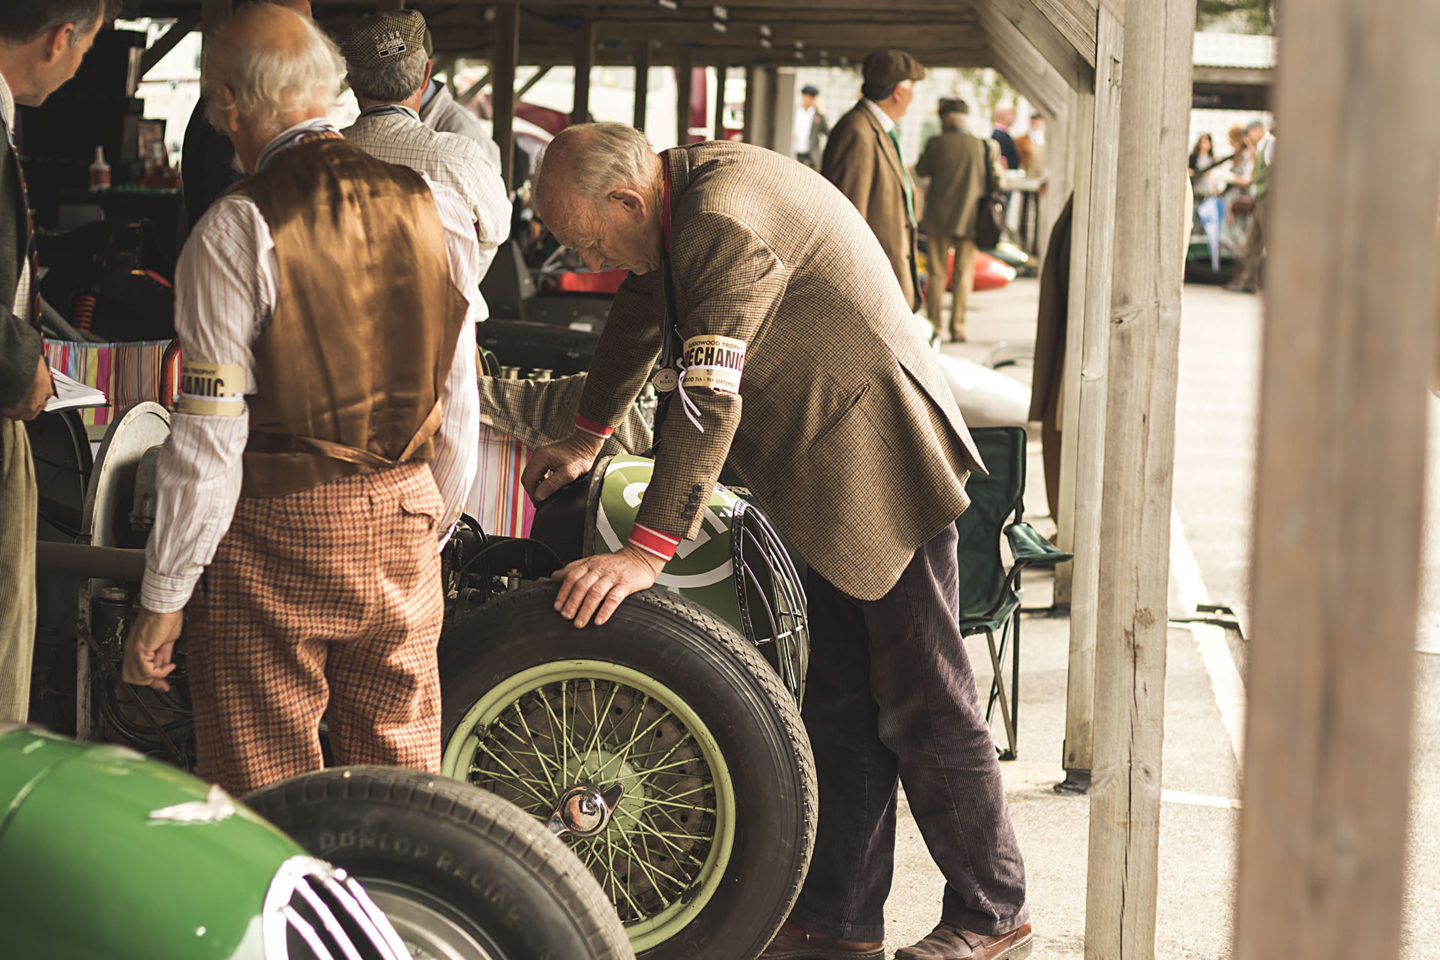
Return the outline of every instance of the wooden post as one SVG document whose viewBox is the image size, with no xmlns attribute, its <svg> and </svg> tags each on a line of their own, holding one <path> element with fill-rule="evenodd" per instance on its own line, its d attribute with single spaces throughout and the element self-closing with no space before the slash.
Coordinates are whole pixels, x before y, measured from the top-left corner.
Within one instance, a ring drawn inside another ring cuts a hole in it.
<svg viewBox="0 0 1440 960">
<path fill-rule="evenodd" d="M 635 52 L 634 102 L 632 126 L 641 132 L 645 131 L 647 120 L 648 97 L 649 91 L 648 87 L 652 42 L 646 39 L 638 45 Z"/>
<path fill-rule="evenodd" d="M 762 72 L 760 68 L 752 63 L 745 66 L 745 96 L 743 109 L 742 140 L 748 143 L 757 143 L 756 136 L 757 132 L 755 122 L 759 91 L 757 83 L 757 78 Z"/>
<path fill-rule="evenodd" d="M 1149 960 L 1154 957 L 1168 605 L 1169 550 L 1183 262 L 1190 221 L 1185 178 L 1195 0 L 1148 0 L 1125 4 L 1118 182 L 1127 186 L 1116 193 L 1103 489 L 1100 527 L 1099 606 L 1095 655 L 1094 748 L 1091 785 L 1085 957 L 1089 960 Z"/>
<path fill-rule="evenodd" d="M 789 157 L 794 157 L 793 138 L 794 122 L 797 100 L 796 74 L 793 68 L 778 68 L 772 77 L 774 93 L 771 122 L 773 123 L 771 148 Z"/>
<path fill-rule="evenodd" d="M 682 146 L 689 142 L 689 132 L 691 116 L 691 103 L 693 92 L 693 79 L 694 55 L 690 48 L 682 48 L 679 54 L 677 66 L 677 143 Z"/>
<path fill-rule="evenodd" d="M 377 11 L 392 11 L 403 10 L 405 7 L 405 0 L 376 0 L 375 7 Z"/>
<path fill-rule="evenodd" d="M 203 38 L 208 39 L 232 15 L 233 9 L 232 0 L 201 0 L 201 28 L 203 32 Z"/>
<path fill-rule="evenodd" d="M 1094 671 L 1098 585 L 1100 503 L 1105 437 L 1105 400 L 1112 257 L 1117 176 L 1122 40 L 1122 22 L 1110 6 L 1100 7 L 1097 34 L 1097 62 L 1093 91 L 1077 92 L 1075 112 L 1075 196 L 1062 413 L 1059 544 L 1076 557 L 1057 571 L 1057 599 L 1071 605 L 1065 736 L 1062 761 L 1068 785 L 1080 790 L 1088 786 L 1092 764 Z"/>
<path fill-rule="evenodd" d="M 574 88 L 571 118 L 571 124 L 582 124 L 589 122 L 589 99 L 591 80 L 591 70 L 593 65 L 597 32 L 597 25 L 595 21 L 588 18 L 582 21 L 576 33 L 574 55 Z"/>
<path fill-rule="evenodd" d="M 729 64 L 722 58 L 717 61 L 715 66 L 716 86 L 714 101 L 713 140 L 724 140 L 724 123 L 725 89 Z"/>
<path fill-rule="evenodd" d="M 502 179 L 508 191 L 513 188 L 514 141 L 513 126 L 515 99 L 515 83 L 519 54 L 519 12 L 516 3 L 498 3 L 495 7 L 495 47 L 492 66 L 492 109 L 493 135 L 501 155 Z"/>
<path fill-rule="evenodd" d="M 1285 20 L 1276 87 L 1277 169 L 1260 210 L 1268 242 L 1253 554 L 1253 641 L 1248 666 L 1246 767 L 1239 844 L 1235 958 L 1395 959 L 1401 950 L 1417 603 L 1425 495 L 1427 397 L 1437 304 L 1436 182 L 1440 182 L 1440 116 L 1410 109 L 1416 92 L 1440 88 L 1439 7 L 1431 0 L 1317 0 Z M 1406 149 L 1386 159 L 1383 189 L 1377 189 L 1372 156 L 1361 147 L 1400 125 L 1406 128 Z"/>
</svg>

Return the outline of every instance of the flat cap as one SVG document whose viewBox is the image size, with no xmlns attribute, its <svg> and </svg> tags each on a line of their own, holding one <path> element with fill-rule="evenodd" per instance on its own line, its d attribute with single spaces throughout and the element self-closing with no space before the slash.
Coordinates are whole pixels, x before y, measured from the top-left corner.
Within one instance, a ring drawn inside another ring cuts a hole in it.
<svg viewBox="0 0 1440 960">
<path fill-rule="evenodd" d="M 813 85 L 806 85 L 801 88 L 801 94 L 814 97 L 818 97 L 820 92 L 818 88 Z"/>
<path fill-rule="evenodd" d="M 862 69 L 863 79 L 866 84 L 878 86 L 891 86 L 907 80 L 922 80 L 925 76 L 925 68 L 911 55 L 903 50 L 891 48 L 873 52 L 865 58 Z"/>
<path fill-rule="evenodd" d="M 366 17 L 350 34 L 341 45 L 342 55 L 350 66 L 365 69 L 425 54 L 426 23 L 422 14 L 416 10 L 382 11 Z"/>
</svg>

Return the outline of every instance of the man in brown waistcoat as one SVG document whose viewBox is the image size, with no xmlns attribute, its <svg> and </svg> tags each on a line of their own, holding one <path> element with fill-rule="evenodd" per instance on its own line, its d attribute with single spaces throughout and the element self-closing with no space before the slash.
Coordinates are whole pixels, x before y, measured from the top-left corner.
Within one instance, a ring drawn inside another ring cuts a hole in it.
<svg viewBox="0 0 1440 960">
<path fill-rule="evenodd" d="M 586 557 L 561 569 L 556 609 L 578 627 L 604 623 L 628 594 L 648 588 L 683 539 L 696 537 L 711 488 L 727 462 L 805 561 L 813 643 L 803 715 L 816 758 L 820 815 L 812 863 L 798 901 L 761 960 L 884 960 L 883 908 L 892 876 L 898 782 L 946 882 L 940 924 L 923 942 L 898 951 L 895 960 L 1020 960 L 1032 947 L 1022 858 L 1012 829 L 995 750 L 958 627 L 957 517 L 967 508 L 966 478 L 983 465 L 938 365 L 922 340 L 884 252 L 853 204 L 812 170 L 773 151 L 730 142 L 690 144 L 656 156 L 641 133 L 617 123 L 570 127 L 551 141 L 536 180 L 535 200 L 546 225 L 590 267 L 625 267 L 631 271 L 611 306 L 570 438 L 535 450 L 521 480 L 537 501 L 588 470 L 660 358 L 655 384 L 670 398 L 656 432 L 656 465 L 626 545 L 615 553 Z M 879 485 L 876 464 L 894 465 Z"/>
<path fill-rule="evenodd" d="M 158 503 L 138 617 L 127 642 L 126 680 L 165 689 L 184 608 L 200 774 L 239 794 L 321 765 L 318 722 L 327 713 L 332 747 L 339 763 L 384 763 L 439 771 L 439 698 L 435 653 L 443 612 L 438 546 L 447 537 L 474 476 L 478 430 L 474 329 L 479 249 L 465 201 L 408 168 L 384 164 L 343 140 L 324 116 L 344 70 L 337 49 L 311 22 L 278 6 L 242 9 L 216 36 L 206 54 L 202 81 L 212 121 L 229 135 L 250 178 L 216 202 L 191 234 L 177 268 L 177 325 L 185 356 L 181 394 L 157 468 Z"/>
</svg>

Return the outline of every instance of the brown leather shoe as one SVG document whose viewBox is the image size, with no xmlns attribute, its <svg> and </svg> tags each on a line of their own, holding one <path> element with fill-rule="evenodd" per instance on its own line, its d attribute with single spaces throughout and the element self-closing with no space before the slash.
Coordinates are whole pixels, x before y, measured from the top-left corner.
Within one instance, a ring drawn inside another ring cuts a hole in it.
<svg viewBox="0 0 1440 960">
<path fill-rule="evenodd" d="M 964 930 L 954 925 L 942 921 L 932 932 L 919 942 L 896 952 L 894 960 L 1020 960 L 1030 955 L 1033 947 L 1033 936 L 1030 924 L 1025 924 L 1005 934 L 988 936 Z"/>
<path fill-rule="evenodd" d="M 885 952 L 883 942 L 866 942 L 845 940 L 807 931 L 787 918 L 771 942 L 760 956 L 760 960 L 884 960 Z"/>
</svg>

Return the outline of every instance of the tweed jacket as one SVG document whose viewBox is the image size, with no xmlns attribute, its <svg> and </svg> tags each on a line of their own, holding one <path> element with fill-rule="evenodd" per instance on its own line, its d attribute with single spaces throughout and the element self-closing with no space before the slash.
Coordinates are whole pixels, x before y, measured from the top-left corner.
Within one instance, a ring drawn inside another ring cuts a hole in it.
<svg viewBox="0 0 1440 960">
<path fill-rule="evenodd" d="M 927 142 L 915 167 L 917 177 L 930 179 L 921 220 L 922 228 L 928 237 L 973 239 L 977 203 L 989 186 L 998 183 L 998 174 L 989 176 L 986 142 L 959 127 L 933 137 Z"/>
<path fill-rule="evenodd" d="M 891 264 L 907 303 L 913 311 L 921 304 L 916 269 L 916 231 L 905 202 L 904 175 L 900 158 L 889 135 L 869 108 L 861 101 L 837 121 L 831 130 L 821 165 L 821 173 L 852 201 L 874 233 Z"/>
<path fill-rule="evenodd" d="M 19 167 L 14 153 L 4 144 L 0 144 L 0 406 L 12 407 L 25 396 L 34 380 L 37 365 L 42 354 L 41 334 L 30 321 L 14 314 L 13 305 L 30 244 L 29 221 Z"/>
<path fill-rule="evenodd" d="M 774 152 L 741 143 L 709 142 L 671 149 L 664 155 L 669 177 L 670 240 L 663 270 L 626 279 L 610 310 L 580 405 L 581 416 L 602 425 L 616 425 L 644 383 L 660 348 L 666 317 L 666 274 L 679 338 L 726 337 L 744 353 L 737 390 L 684 385 L 701 433 L 675 396 L 657 433 L 657 464 L 636 521 L 675 537 L 696 537 L 709 491 L 726 460 L 809 565 L 847 594 L 863 600 L 877 600 L 894 585 L 916 549 L 957 518 L 969 503 L 964 486 L 970 470 L 983 467 L 960 412 L 892 276 L 886 256 L 853 205 L 814 170 Z"/>
</svg>

